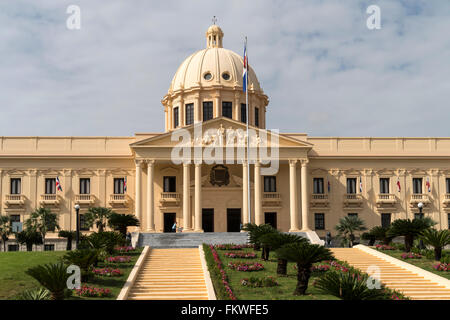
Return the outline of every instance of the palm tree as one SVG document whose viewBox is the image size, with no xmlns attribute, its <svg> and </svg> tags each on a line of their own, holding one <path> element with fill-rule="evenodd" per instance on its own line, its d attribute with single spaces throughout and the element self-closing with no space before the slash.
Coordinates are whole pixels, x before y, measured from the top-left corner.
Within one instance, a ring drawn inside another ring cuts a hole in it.
<svg viewBox="0 0 450 320">
<path fill-rule="evenodd" d="M 74 265 L 78 266 L 81 270 L 81 282 L 85 282 L 89 280 L 90 271 L 91 267 L 96 265 L 99 254 L 99 250 L 93 249 L 85 249 L 81 250 L 76 250 L 67 252 L 63 257 L 63 262 L 69 265 Z"/>
<path fill-rule="evenodd" d="M 26 230 L 16 233 L 16 237 L 17 241 L 21 244 L 25 244 L 28 252 L 33 250 L 33 245 L 38 245 L 43 244 L 43 242 L 42 235 L 38 232 L 34 230 L 30 229 L 26 229 Z"/>
<path fill-rule="evenodd" d="M 85 225 L 90 228 L 91 227 L 95 224 L 98 229 L 99 233 L 103 232 L 107 224 L 107 222 L 110 216 L 113 212 L 111 209 L 103 207 L 91 207 L 84 216 L 85 220 Z"/>
<path fill-rule="evenodd" d="M 125 237 L 126 237 L 127 229 L 128 226 L 139 226 L 140 224 L 139 220 L 133 215 L 131 214 L 119 214 L 115 212 L 111 213 L 108 219 L 108 225 L 112 228 L 117 230 Z"/>
<path fill-rule="evenodd" d="M 338 225 L 334 228 L 338 231 L 338 235 L 344 239 L 345 240 L 349 242 L 349 247 L 353 247 L 354 242 L 355 238 L 355 232 L 359 231 L 363 231 L 367 229 L 365 226 L 364 221 L 359 218 L 355 216 L 347 216 L 345 217 L 340 219 Z"/>
<path fill-rule="evenodd" d="M 264 235 L 267 234 L 277 232 L 277 230 L 270 225 L 268 224 L 257 225 L 255 224 L 246 224 L 242 229 L 249 232 L 249 242 L 255 246 L 255 249 L 261 247 L 261 243 L 259 239 Z M 264 261 L 268 259 L 268 254 L 267 250 L 269 250 L 270 249 L 266 246 L 267 247 L 262 246 L 262 252 L 261 257 Z"/>
<path fill-rule="evenodd" d="M 66 249 L 68 251 L 72 250 L 72 239 L 76 237 L 76 233 L 75 231 L 61 230 L 60 230 L 58 234 L 58 237 L 67 238 L 67 242 Z"/>
<path fill-rule="evenodd" d="M 28 269 L 26 273 L 34 278 L 44 287 L 50 291 L 52 300 L 64 300 L 64 292 L 67 287 L 67 280 L 71 274 L 68 274 L 66 268 L 62 262 L 58 263 L 54 264 L 39 265 Z"/>
<path fill-rule="evenodd" d="M 412 247 L 413 247 L 414 239 L 420 235 L 423 231 L 430 228 L 436 223 L 428 217 L 417 219 L 409 220 L 411 219 L 398 219 L 393 222 L 392 223 L 386 235 L 390 237 L 402 236 L 404 237 L 405 249 L 406 252 L 410 252 Z"/>
<path fill-rule="evenodd" d="M 11 226 L 9 217 L 5 216 L 0 216 L 0 241 L 4 242 L 3 243 L 4 251 L 6 251 L 6 241 L 8 241 L 8 237 L 11 233 Z"/>
<path fill-rule="evenodd" d="M 281 247 L 287 244 L 292 243 L 308 242 L 308 240 L 300 236 L 293 234 L 278 232 L 269 233 L 264 235 L 260 237 L 260 241 L 263 247 L 266 246 L 268 247 L 267 251 L 272 250 L 277 250 Z M 287 259 L 282 259 L 278 256 L 277 274 L 283 275 L 287 275 Z M 267 257 L 268 259 L 268 252 Z"/>
<path fill-rule="evenodd" d="M 307 242 L 299 242 L 285 245 L 280 248 L 276 251 L 277 255 L 280 259 L 284 259 L 288 261 L 296 262 L 297 266 L 297 283 L 296 288 L 293 294 L 296 295 L 304 295 L 308 287 L 308 283 L 311 275 L 311 268 L 314 263 L 326 260 L 333 260 L 334 258 L 330 250 L 323 246 L 315 244 L 310 244 Z"/>
<path fill-rule="evenodd" d="M 375 226 L 367 232 L 363 233 L 361 237 L 364 239 L 369 240 L 369 246 L 373 246 L 375 242 L 375 240 L 378 240 L 383 242 L 383 244 L 387 245 L 392 242 L 393 237 L 389 237 L 387 236 L 387 232 L 389 228 L 387 228 L 379 226 Z"/>
<path fill-rule="evenodd" d="M 442 250 L 445 246 L 450 245 L 450 231 L 445 229 L 439 231 L 435 229 L 430 228 L 423 231 L 420 236 L 424 243 L 430 245 L 434 247 L 435 259 L 437 261 L 441 260 L 442 254 Z"/>
<path fill-rule="evenodd" d="M 32 212 L 30 218 L 25 221 L 25 225 L 27 230 L 33 230 L 41 234 L 42 238 L 42 243 L 45 244 L 45 237 L 48 232 L 52 232 L 59 228 L 58 221 L 58 216 L 50 211 L 50 209 L 44 208 L 40 208 Z"/>
</svg>

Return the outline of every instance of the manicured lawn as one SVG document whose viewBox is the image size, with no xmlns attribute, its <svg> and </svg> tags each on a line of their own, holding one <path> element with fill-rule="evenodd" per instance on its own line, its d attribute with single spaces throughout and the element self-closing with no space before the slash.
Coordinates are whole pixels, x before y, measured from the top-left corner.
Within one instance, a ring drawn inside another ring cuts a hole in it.
<svg viewBox="0 0 450 320">
<path fill-rule="evenodd" d="M 56 263 L 67 251 L 48 251 L 46 252 L 0 252 L 0 299 L 4 300 L 11 299 L 15 299 L 17 295 L 26 290 L 40 287 L 40 284 L 34 279 L 24 272 L 29 268 L 41 264 Z M 120 277 L 106 277 L 94 276 L 87 284 L 92 286 L 111 289 L 112 296 L 108 298 L 94 298 L 80 297 L 73 294 L 70 299 L 116 299 L 128 277 L 143 248 L 138 248 L 135 252 L 125 253 L 119 255 L 130 255 L 132 258 L 129 263 L 122 263 L 114 264 L 113 268 L 118 268 L 124 272 Z M 106 267 L 104 263 L 100 263 L 98 268 Z"/>
<path fill-rule="evenodd" d="M 224 252 L 236 252 L 228 250 L 217 250 L 217 251 L 227 273 L 231 287 L 237 299 L 242 300 L 318 300 L 339 300 L 336 297 L 322 293 L 311 284 L 318 275 L 313 273 L 308 285 L 307 295 L 303 296 L 294 296 L 293 294 L 297 281 L 297 273 L 292 262 L 288 264 L 288 276 L 277 276 L 276 272 L 277 264 L 275 253 L 271 253 L 270 261 L 264 261 L 260 259 L 235 259 L 224 257 Z M 280 286 L 261 288 L 253 288 L 240 285 L 243 278 L 256 277 L 265 277 L 272 276 L 276 278 Z M 228 262 L 239 262 L 237 261 L 253 262 L 257 262 L 264 265 L 264 270 L 251 272 L 236 271 L 228 268 Z M 262 251 L 253 251 L 253 249 L 244 249 L 239 251 L 255 252 L 259 258 Z"/>
<path fill-rule="evenodd" d="M 65 252 L 63 251 L 46 251 L 42 252 L 0 252 L 0 299 L 4 300 L 7 299 L 12 299 L 18 294 L 25 290 L 40 287 L 39 283 L 33 278 L 27 275 L 25 272 L 28 268 L 41 264 L 56 262 L 58 258 L 63 256 Z"/>
<path fill-rule="evenodd" d="M 404 262 L 409 263 L 413 265 L 421 268 L 425 270 L 433 273 L 437 275 L 441 276 L 450 280 L 450 272 L 441 271 L 436 271 L 433 267 L 433 265 L 439 263 L 433 259 L 428 259 L 424 256 L 423 255 L 421 259 L 402 259 L 401 256 L 404 252 L 399 250 L 378 250 L 381 252 L 387 254 Z M 450 256 L 450 251 L 446 249 L 446 254 Z"/>
</svg>

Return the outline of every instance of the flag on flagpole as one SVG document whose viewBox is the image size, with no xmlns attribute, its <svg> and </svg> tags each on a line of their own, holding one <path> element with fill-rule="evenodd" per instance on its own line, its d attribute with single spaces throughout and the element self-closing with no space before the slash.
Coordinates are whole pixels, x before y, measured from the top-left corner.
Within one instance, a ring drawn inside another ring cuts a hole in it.
<svg viewBox="0 0 450 320">
<path fill-rule="evenodd" d="M 426 185 L 428 189 L 429 194 L 431 191 L 431 185 L 429 179 L 429 177 L 427 177 Z"/>
<path fill-rule="evenodd" d="M 398 192 L 401 192 L 401 186 L 399 178 L 398 177 L 397 182 Z"/>
<path fill-rule="evenodd" d="M 56 177 L 56 189 L 62 192 L 63 190 L 60 182 L 59 177 Z"/>
<path fill-rule="evenodd" d="M 362 193 L 362 178 L 360 175 L 360 193 Z"/>
<path fill-rule="evenodd" d="M 247 91 L 248 75 L 248 65 L 247 48 L 247 38 L 244 45 L 243 65 L 243 92 L 245 92 Z"/>
<path fill-rule="evenodd" d="M 124 180 L 124 184 L 123 189 L 124 187 L 124 192 L 127 192 L 127 177 L 125 177 Z"/>
</svg>

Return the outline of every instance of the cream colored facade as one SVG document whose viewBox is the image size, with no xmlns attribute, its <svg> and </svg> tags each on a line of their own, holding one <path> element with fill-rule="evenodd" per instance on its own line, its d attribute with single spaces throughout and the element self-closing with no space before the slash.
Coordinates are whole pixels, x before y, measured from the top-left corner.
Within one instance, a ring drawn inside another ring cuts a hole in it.
<svg viewBox="0 0 450 320">
<path fill-rule="evenodd" d="M 82 214 L 91 206 L 111 207 L 118 212 L 135 214 L 141 221 L 140 232 L 164 232 L 165 214 L 175 214 L 179 227 L 183 227 L 183 232 L 204 232 L 203 211 L 213 212 L 213 222 L 208 217 L 208 228 L 216 232 L 230 231 L 231 212 L 240 213 L 240 223 L 248 222 L 247 200 L 251 202 L 251 222 L 262 223 L 272 221 L 282 231 L 315 230 L 320 237 L 328 231 L 334 234 L 334 227 L 340 218 L 355 212 L 370 227 L 381 224 L 382 214 L 390 214 L 391 220 L 399 218 L 414 218 L 419 201 L 424 203 L 424 214 L 433 218 L 440 228 L 449 228 L 450 196 L 450 138 L 376 138 L 312 137 L 299 133 L 282 133 L 278 134 L 280 167 L 276 176 L 276 187 L 268 192 L 264 188 L 264 178 L 260 175 L 262 163 L 251 164 L 249 172 L 245 163 L 224 164 L 228 173 L 228 183 L 219 187 L 210 176 L 213 165 L 200 163 L 173 164 L 172 149 L 178 142 L 172 140 L 172 133 L 181 127 L 193 133 L 195 123 L 201 123 L 203 133 L 209 129 L 228 128 L 245 130 L 241 109 L 245 101 L 242 85 L 243 60 L 240 56 L 222 47 L 224 32 L 214 24 L 207 30 L 207 48 L 194 53 L 181 64 L 174 77 L 167 94 L 163 99 L 166 132 L 136 134 L 132 137 L 0 137 L 0 214 L 17 216 L 23 222 L 36 207 L 45 206 L 58 213 L 60 225 L 63 229 L 75 229 L 74 204 L 80 204 Z M 276 133 L 266 131 L 266 111 L 269 101 L 257 79 L 254 70 L 249 70 L 249 127 L 272 136 Z M 46 177 L 60 179 L 63 190 L 52 194 L 45 194 Z M 123 178 L 126 183 L 126 193 L 116 194 L 114 188 L 114 178 Z M 164 177 L 175 177 L 175 190 L 164 190 Z M 85 194 L 80 194 L 80 179 L 90 179 L 90 191 Z M 356 178 L 356 193 L 347 194 L 347 178 Z M 389 178 L 388 189 L 380 190 L 380 178 Z M 421 178 L 421 190 L 413 190 L 413 178 Z M 11 188 L 12 179 L 20 179 L 20 192 Z M 246 196 L 248 174 L 250 178 L 251 197 Z M 314 193 L 314 183 L 320 184 L 322 193 Z M 212 119 L 205 118 L 205 113 L 212 115 Z M 428 180 L 431 188 L 428 193 Z"/>
</svg>

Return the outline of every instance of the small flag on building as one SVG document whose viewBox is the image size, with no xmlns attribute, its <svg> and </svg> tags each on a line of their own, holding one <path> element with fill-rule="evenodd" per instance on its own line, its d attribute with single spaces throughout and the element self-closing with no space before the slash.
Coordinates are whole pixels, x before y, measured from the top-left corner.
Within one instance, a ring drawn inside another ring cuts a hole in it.
<svg viewBox="0 0 450 320">
<path fill-rule="evenodd" d="M 57 190 L 62 192 L 63 190 L 60 182 L 59 177 L 56 177 L 56 188 Z"/>
<path fill-rule="evenodd" d="M 124 180 L 124 184 L 123 189 L 124 187 L 124 192 L 127 192 L 127 177 L 125 177 Z"/>
<path fill-rule="evenodd" d="M 429 179 L 429 177 L 427 177 L 426 185 L 428 189 L 429 194 L 431 191 L 431 185 Z"/>
<path fill-rule="evenodd" d="M 244 47 L 243 64 L 243 92 L 245 92 L 247 91 L 248 75 L 248 60 L 246 47 L 247 43 L 247 39 L 246 39 Z"/>
<path fill-rule="evenodd" d="M 401 186 L 399 178 L 398 177 L 397 182 L 398 192 L 401 192 Z"/>
<path fill-rule="evenodd" d="M 360 175 L 360 185 L 359 183 L 360 187 L 360 193 L 362 193 L 362 178 Z"/>
</svg>

